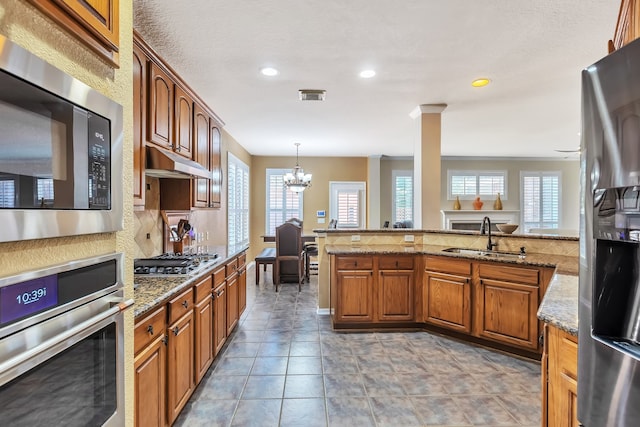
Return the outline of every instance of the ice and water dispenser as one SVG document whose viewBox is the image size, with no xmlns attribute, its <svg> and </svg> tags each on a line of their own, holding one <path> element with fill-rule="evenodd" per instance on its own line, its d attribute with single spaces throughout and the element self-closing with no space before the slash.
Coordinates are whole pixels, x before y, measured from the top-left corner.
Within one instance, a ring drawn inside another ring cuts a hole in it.
<svg viewBox="0 0 640 427">
<path fill-rule="evenodd" d="M 640 185 L 620 188 L 597 189 L 594 194 L 593 230 L 595 242 L 594 276 L 592 325 L 594 338 L 637 359 L 640 359 Z"/>
</svg>

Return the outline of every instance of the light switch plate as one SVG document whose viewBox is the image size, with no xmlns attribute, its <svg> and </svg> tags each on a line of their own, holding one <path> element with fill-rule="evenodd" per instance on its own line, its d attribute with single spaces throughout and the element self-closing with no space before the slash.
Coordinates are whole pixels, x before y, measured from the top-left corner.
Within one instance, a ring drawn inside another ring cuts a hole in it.
<svg viewBox="0 0 640 427">
<path fill-rule="evenodd" d="M 351 241 L 354 242 L 359 242 L 361 239 L 360 235 L 352 235 L 351 237 Z"/>
</svg>

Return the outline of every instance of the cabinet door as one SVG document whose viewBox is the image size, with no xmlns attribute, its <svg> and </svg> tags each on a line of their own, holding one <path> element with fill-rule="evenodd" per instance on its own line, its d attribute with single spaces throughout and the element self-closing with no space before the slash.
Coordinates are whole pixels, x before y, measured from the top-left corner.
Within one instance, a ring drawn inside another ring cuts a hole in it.
<svg viewBox="0 0 640 427">
<path fill-rule="evenodd" d="M 156 339 L 137 355 L 134 361 L 134 421 L 136 426 L 153 427 L 162 426 L 166 425 L 165 406 L 166 389 L 165 388 L 166 366 L 166 346 L 164 340 L 166 335 L 160 334 Z"/>
<path fill-rule="evenodd" d="M 194 129 L 193 134 L 194 156 L 194 160 L 206 168 L 210 168 L 209 161 L 209 147 L 210 143 L 209 138 L 209 117 L 201 106 L 194 102 Z M 193 206 L 198 207 L 208 207 L 208 202 L 210 179 L 196 178 L 194 182 Z"/>
<path fill-rule="evenodd" d="M 150 71 L 148 115 L 148 141 L 152 142 L 162 147 L 172 150 L 173 120 L 174 84 L 167 74 L 163 71 L 154 63 L 150 63 Z"/>
<path fill-rule="evenodd" d="M 536 314 L 538 307 L 538 286 L 515 283 L 486 279 L 480 279 L 476 310 L 476 335 L 527 349 L 537 350 L 539 346 L 538 342 L 539 324 Z"/>
<path fill-rule="evenodd" d="M 554 327 L 548 327 L 546 336 L 548 348 L 549 389 L 548 396 L 548 415 L 549 425 L 556 427 L 576 427 L 580 425 L 577 420 L 577 375 L 578 349 L 576 338 Z"/>
<path fill-rule="evenodd" d="M 97 53 L 103 58 L 116 67 L 119 65 L 119 0 L 30 0 L 31 3 Z"/>
<path fill-rule="evenodd" d="M 246 266 L 243 265 L 239 270 L 238 281 L 238 315 L 241 316 L 244 312 L 246 308 L 246 290 L 247 292 L 246 283 L 247 275 Z"/>
<path fill-rule="evenodd" d="M 373 272 L 370 270 L 354 270 L 352 271 L 338 271 L 336 275 L 337 283 L 336 321 L 341 322 L 373 322 Z"/>
<path fill-rule="evenodd" d="M 189 159 L 193 158 L 192 146 L 193 124 L 193 101 L 189 95 L 179 86 L 175 84 L 174 127 L 175 136 L 174 143 L 174 150 L 179 154 Z"/>
<path fill-rule="evenodd" d="M 226 284 L 224 282 L 216 288 L 213 293 L 214 301 L 214 357 L 218 354 L 225 342 L 227 334 L 226 321 L 227 316 L 226 311 Z"/>
<path fill-rule="evenodd" d="M 379 272 L 378 279 L 378 320 L 385 321 L 414 321 L 414 276 L 413 271 L 401 270 L 384 270 Z"/>
<path fill-rule="evenodd" d="M 195 306 L 195 370 L 196 374 L 195 381 L 197 385 L 206 373 L 213 360 L 213 324 L 213 307 L 211 295 L 211 294 Z"/>
<path fill-rule="evenodd" d="M 425 322 L 449 329 L 469 333 L 471 332 L 471 289 L 470 278 L 467 277 L 427 271 L 424 276 L 423 283 L 423 298 Z"/>
<path fill-rule="evenodd" d="M 219 208 L 221 205 L 222 171 L 221 164 L 221 137 L 220 132 L 215 122 L 211 118 L 210 125 L 210 150 L 209 169 L 212 173 L 212 178 L 209 183 L 209 206 L 215 208 Z"/>
<path fill-rule="evenodd" d="M 168 339 L 167 375 L 168 379 L 168 422 L 170 426 L 175 420 L 193 392 L 194 388 L 194 341 L 193 310 L 189 310 L 184 316 L 170 326 L 167 331 Z"/>
<path fill-rule="evenodd" d="M 233 330 L 238 322 L 239 318 L 238 305 L 238 275 L 235 273 L 227 279 L 227 320 L 227 332 L 227 336 L 230 335 Z"/>
<path fill-rule="evenodd" d="M 134 43 L 133 50 L 133 129 L 134 133 L 133 146 L 133 203 L 134 207 L 138 206 L 144 208 L 145 202 L 145 168 L 146 164 L 145 147 L 146 107 L 146 85 L 147 59 L 143 52 Z"/>
</svg>

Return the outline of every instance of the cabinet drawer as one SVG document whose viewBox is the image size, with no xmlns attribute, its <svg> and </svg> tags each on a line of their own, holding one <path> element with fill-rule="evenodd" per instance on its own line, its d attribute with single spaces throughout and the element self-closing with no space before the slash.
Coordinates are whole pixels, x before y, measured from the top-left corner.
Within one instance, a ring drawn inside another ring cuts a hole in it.
<svg viewBox="0 0 640 427">
<path fill-rule="evenodd" d="M 341 257 L 337 257 L 336 264 L 338 270 L 369 270 L 373 268 L 373 259 L 371 256 L 357 257 Z"/>
<path fill-rule="evenodd" d="M 194 286 L 195 292 L 195 300 L 196 304 L 202 302 L 206 297 L 210 297 L 212 289 L 212 284 L 213 282 L 211 274 L 201 279 L 201 281 Z"/>
<path fill-rule="evenodd" d="M 540 277 L 540 273 L 538 269 L 516 267 L 503 264 L 495 264 L 479 264 L 479 274 L 481 278 L 487 278 L 507 281 L 535 285 L 539 284 Z"/>
<path fill-rule="evenodd" d="M 234 259 L 226 264 L 226 276 L 228 277 L 235 273 L 237 271 L 238 267 L 238 258 L 234 258 Z"/>
<path fill-rule="evenodd" d="M 467 260 L 458 259 L 443 257 L 437 257 L 427 256 L 425 259 L 425 270 L 430 271 L 436 271 L 460 275 L 467 276 L 471 274 L 471 262 Z"/>
<path fill-rule="evenodd" d="M 169 324 L 171 324 L 179 319 L 186 313 L 193 308 L 193 288 L 189 288 L 189 289 L 173 299 L 169 301 L 168 305 L 169 309 Z"/>
<path fill-rule="evenodd" d="M 240 268 L 246 264 L 246 253 L 243 253 L 238 256 L 238 260 L 237 262 L 238 268 Z"/>
<path fill-rule="evenodd" d="M 225 281 L 226 277 L 225 266 L 222 266 L 216 270 L 212 273 L 213 281 L 213 287 L 215 288 L 222 284 Z"/>
<path fill-rule="evenodd" d="M 156 338 L 164 333 L 166 322 L 166 309 L 164 305 L 155 311 L 141 319 L 140 321 L 136 321 L 134 332 L 134 353 L 137 354 Z"/>
<path fill-rule="evenodd" d="M 378 263 L 379 269 L 384 270 L 389 270 L 393 269 L 402 270 L 413 270 L 414 266 L 414 256 L 385 256 L 378 258 Z"/>
</svg>

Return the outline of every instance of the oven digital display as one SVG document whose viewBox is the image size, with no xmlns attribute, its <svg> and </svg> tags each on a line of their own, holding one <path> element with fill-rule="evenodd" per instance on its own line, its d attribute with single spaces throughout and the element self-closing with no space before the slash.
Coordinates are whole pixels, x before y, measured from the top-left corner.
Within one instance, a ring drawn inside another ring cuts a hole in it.
<svg viewBox="0 0 640 427">
<path fill-rule="evenodd" d="M 0 324 L 6 324 L 35 313 L 58 305 L 58 279 L 57 275 L 52 275 L 23 282 L 0 288 Z"/>
</svg>

